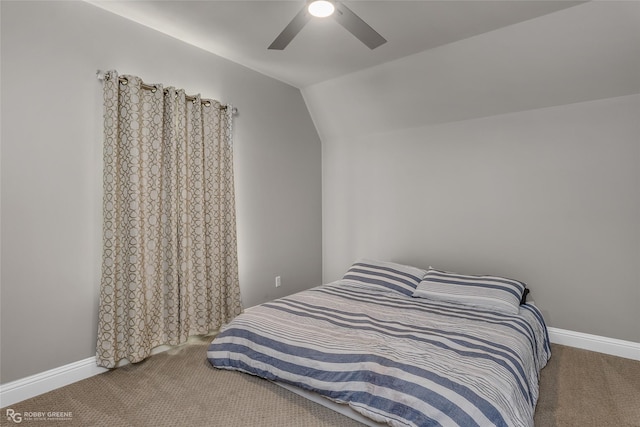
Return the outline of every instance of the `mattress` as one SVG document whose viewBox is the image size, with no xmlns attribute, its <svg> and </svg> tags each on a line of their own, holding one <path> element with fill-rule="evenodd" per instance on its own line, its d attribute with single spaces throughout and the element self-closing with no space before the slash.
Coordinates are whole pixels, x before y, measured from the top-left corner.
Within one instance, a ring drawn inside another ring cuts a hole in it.
<svg viewBox="0 0 640 427">
<path fill-rule="evenodd" d="M 208 347 L 207 358 L 215 368 L 236 370 L 310 391 L 349 407 L 367 418 L 394 426 L 532 426 L 538 394 L 539 372 L 550 357 L 549 341 L 543 318 L 537 308 L 530 304 L 521 305 L 518 314 L 506 314 L 484 310 L 465 305 L 417 298 L 346 280 L 340 280 L 254 307 L 227 324 Z"/>
</svg>

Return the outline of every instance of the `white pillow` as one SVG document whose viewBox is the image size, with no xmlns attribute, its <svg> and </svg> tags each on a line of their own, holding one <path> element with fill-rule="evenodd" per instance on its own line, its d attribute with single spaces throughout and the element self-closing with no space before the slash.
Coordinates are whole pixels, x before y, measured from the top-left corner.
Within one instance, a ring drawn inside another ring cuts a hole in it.
<svg viewBox="0 0 640 427">
<path fill-rule="evenodd" d="M 343 279 L 365 284 L 389 289 L 408 296 L 412 296 L 416 288 L 427 271 L 425 270 L 397 263 L 366 259 L 360 259 L 352 265 L 343 277 Z"/>
<path fill-rule="evenodd" d="M 437 270 L 430 268 L 414 292 L 412 296 L 435 300 L 459 303 L 509 314 L 518 314 L 521 300 L 526 287 L 524 283 L 516 280 L 496 276 L 482 275 L 465 275 Z"/>
</svg>

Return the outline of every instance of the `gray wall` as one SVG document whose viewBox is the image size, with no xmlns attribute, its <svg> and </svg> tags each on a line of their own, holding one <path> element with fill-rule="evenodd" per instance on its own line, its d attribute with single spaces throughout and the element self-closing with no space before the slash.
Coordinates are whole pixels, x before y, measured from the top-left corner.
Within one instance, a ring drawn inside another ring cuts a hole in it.
<svg viewBox="0 0 640 427">
<path fill-rule="evenodd" d="M 305 88 L 303 94 L 323 142 L 323 281 L 337 280 L 356 257 L 373 257 L 473 274 L 499 274 L 527 281 L 550 326 L 608 337 L 640 342 L 640 67 L 640 2 L 591 2 Z"/>
<path fill-rule="evenodd" d="M 2 81 L 1 334 L 1 379 L 3 383 L 94 356 L 101 261 L 102 126 L 101 83 L 95 79 L 96 69 L 116 69 L 121 73 L 136 74 L 148 82 L 159 82 L 236 105 L 241 113 L 235 118 L 235 159 L 241 292 L 246 307 L 321 283 L 321 144 L 299 90 L 82 2 L 1 2 Z M 282 288 L 274 289 L 274 276 L 282 275 Z"/>
</svg>

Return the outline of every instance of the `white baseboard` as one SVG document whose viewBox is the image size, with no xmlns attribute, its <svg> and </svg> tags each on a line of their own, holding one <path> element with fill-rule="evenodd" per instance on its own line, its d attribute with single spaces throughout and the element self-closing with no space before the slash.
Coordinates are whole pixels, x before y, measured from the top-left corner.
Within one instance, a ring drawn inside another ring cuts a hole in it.
<svg viewBox="0 0 640 427">
<path fill-rule="evenodd" d="M 640 361 L 640 343 L 622 340 L 577 332 L 550 327 L 548 327 L 549 338 L 552 343 L 568 346 L 611 355 Z"/>
<path fill-rule="evenodd" d="M 107 371 L 108 370 L 97 366 L 95 357 L 91 357 L 86 359 L 56 368 L 15 381 L 0 385 L 0 407 L 4 408 L 19 402 L 90 377 Z"/>
<path fill-rule="evenodd" d="M 86 359 L 56 368 L 15 381 L 0 385 L 0 409 L 36 396 L 93 376 L 107 371 L 107 369 L 97 366 L 95 356 Z M 640 361 L 640 343 L 610 338 L 549 327 L 549 338 L 552 343 L 574 347 Z M 152 355 L 168 350 L 171 346 L 162 346 L 152 350 Z"/>
<path fill-rule="evenodd" d="M 19 402 L 62 387 L 76 382 L 108 371 L 108 369 L 97 366 L 96 356 L 72 363 L 37 374 L 18 380 L 4 384 L 0 384 L 0 408 L 4 408 Z M 151 354 L 152 355 L 179 348 L 186 345 L 197 343 L 210 342 L 216 332 L 212 332 L 211 335 L 190 336 L 186 342 L 177 346 L 165 345 L 161 345 L 152 349 Z M 129 364 L 128 359 L 123 359 L 116 365 L 119 367 Z"/>
</svg>

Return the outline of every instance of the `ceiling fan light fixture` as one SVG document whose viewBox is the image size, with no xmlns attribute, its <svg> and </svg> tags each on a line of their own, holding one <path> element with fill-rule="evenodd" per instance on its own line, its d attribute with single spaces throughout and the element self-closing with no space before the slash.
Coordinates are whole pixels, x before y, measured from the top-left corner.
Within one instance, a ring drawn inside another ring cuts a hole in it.
<svg viewBox="0 0 640 427">
<path fill-rule="evenodd" d="M 267 49 L 274 50 L 283 50 L 310 20 L 314 17 L 327 17 L 333 15 L 335 21 L 347 30 L 370 49 L 374 49 L 387 42 L 386 40 L 361 18 L 341 2 L 337 9 L 338 0 L 316 0 L 318 1 L 307 0 L 307 2 L 287 25 L 271 44 Z"/>
<path fill-rule="evenodd" d="M 334 5 L 331 1 L 323 0 L 316 0 L 309 3 L 308 8 L 309 13 L 313 16 L 317 17 L 322 18 L 330 16 L 334 13 L 335 9 Z"/>
</svg>

